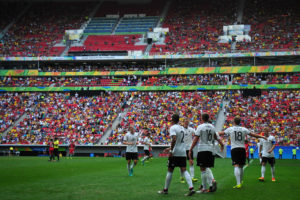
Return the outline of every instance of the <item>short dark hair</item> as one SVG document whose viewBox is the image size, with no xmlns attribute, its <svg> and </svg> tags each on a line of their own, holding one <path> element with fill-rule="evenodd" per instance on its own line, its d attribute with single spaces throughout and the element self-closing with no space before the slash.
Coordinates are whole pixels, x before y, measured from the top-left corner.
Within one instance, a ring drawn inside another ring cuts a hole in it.
<svg viewBox="0 0 300 200">
<path fill-rule="evenodd" d="M 234 119 L 234 121 L 236 125 L 240 125 L 241 121 L 240 117 L 238 116 L 237 115 Z"/>
<path fill-rule="evenodd" d="M 172 115 L 172 123 L 173 121 L 176 125 L 179 121 L 179 114 L 176 113 Z"/>
<path fill-rule="evenodd" d="M 205 114 L 202 114 L 202 119 L 204 122 L 208 122 L 209 120 L 209 115 L 207 113 L 203 113 Z"/>
</svg>

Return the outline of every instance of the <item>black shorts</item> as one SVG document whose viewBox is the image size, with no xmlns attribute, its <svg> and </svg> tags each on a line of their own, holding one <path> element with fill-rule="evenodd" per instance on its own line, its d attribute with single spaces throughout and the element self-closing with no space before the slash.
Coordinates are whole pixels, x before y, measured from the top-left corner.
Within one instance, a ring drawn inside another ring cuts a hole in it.
<svg viewBox="0 0 300 200">
<path fill-rule="evenodd" d="M 150 154 L 149 150 L 144 150 L 145 155 L 150 156 Z"/>
<path fill-rule="evenodd" d="M 138 160 L 138 153 L 134 152 L 126 152 L 126 160 Z"/>
<path fill-rule="evenodd" d="M 235 148 L 231 150 L 232 165 L 245 165 L 246 161 L 246 153 L 245 148 Z"/>
<path fill-rule="evenodd" d="M 272 166 L 276 165 L 275 164 L 275 158 L 273 157 L 262 157 L 262 161 L 263 163 L 267 163 L 267 162 Z"/>
<path fill-rule="evenodd" d="M 186 150 L 186 155 L 188 161 L 189 159 L 189 150 Z M 194 160 L 193 151 L 192 152 L 191 156 L 192 160 Z"/>
<path fill-rule="evenodd" d="M 53 150 L 54 155 L 58 156 L 59 154 L 58 148 L 54 148 L 54 152 Z"/>
<path fill-rule="evenodd" d="M 174 169 L 176 167 L 181 167 L 179 168 L 186 167 L 186 157 L 179 157 L 171 156 L 173 157 L 169 157 L 168 162 L 168 168 L 170 168 Z"/>
<path fill-rule="evenodd" d="M 208 168 L 214 167 L 214 161 L 215 157 L 213 155 L 211 151 L 200 151 L 202 152 L 198 152 L 197 157 L 197 166 Z"/>
</svg>

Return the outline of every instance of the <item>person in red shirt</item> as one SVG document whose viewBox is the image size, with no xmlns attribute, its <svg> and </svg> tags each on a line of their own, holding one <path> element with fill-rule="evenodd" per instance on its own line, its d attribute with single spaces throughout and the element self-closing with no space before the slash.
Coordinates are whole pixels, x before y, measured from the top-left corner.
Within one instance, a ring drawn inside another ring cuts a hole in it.
<svg viewBox="0 0 300 200">
<path fill-rule="evenodd" d="M 49 157 L 50 155 L 49 161 L 53 161 L 52 160 L 54 161 L 55 160 L 54 155 L 54 144 L 53 139 L 50 139 L 49 144 L 48 142 L 49 150 Z"/>
<path fill-rule="evenodd" d="M 71 160 L 74 155 L 75 148 L 75 144 L 74 141 L 72 141 L 69 146 L 69 157 Z"/>
</svg>

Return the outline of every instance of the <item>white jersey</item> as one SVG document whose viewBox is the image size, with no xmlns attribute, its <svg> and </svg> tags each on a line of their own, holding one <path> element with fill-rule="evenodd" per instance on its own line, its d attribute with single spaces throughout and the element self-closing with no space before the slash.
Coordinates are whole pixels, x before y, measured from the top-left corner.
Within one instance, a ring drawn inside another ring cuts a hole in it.
<svg viewBox="0 0 300 200">
<path fill-rule="evenodd" d="M 131 142 L 134 144 L 132 145 L 127 145 L 126 152 L 134 152 L 134 153 L 138 152 L 137 146 L 138 136 L 139 136 L 138 133 L 130 134 L 132 133 L 128 132 L 127 133 L 124 138 L 124 141 Z"/>
<path fill-rule="evenodd" d="M 144 150 L 150 150 L 150 139 L 147 137 L 146 136 L 143 140 L 144 143 L 147 143 L 145 144 L 144 145 Z"/>
<path fill-rule="evenodd" d="M 262 157 L 275 157 L 274 154 L 274 150 L 270 153 L 267 152 L 272 148 L 275 143 L 275 141 L 276 141 L 274 136 L 270 136 L 266 139 L 268 140 L 263 139 L 261 140 L 262 150 Z"/>
<path fill-rule="evenodd" d="M 186 128 L 188 129 L 184 128 L 185 132 L 184 137 L 184 142 L 186 146 L 186 150 L 189 150 L 192 144 L 193 140 L 193 134 L 195 134 L 195 130 L 192 128 L 190 127 Z"/>
<path fill-rule="evenodd" d="M 257 142 L 258 153 L 262 152 L 260 151 L 260 147 L 262 143 L 262 138 L 260 138 L 258 144 Z"/>
<path fill-rule="evenodd" d="M 224 131 L 226 135 L 230 135 L 231 145 L 231 149 L 238 148 L 245 148 L 245 139 L 248 134 L 250 134 L 250 131 L 246 128 L 239 126 L 234 126 L 229 128 L 228 128 Z"/>
<path fill-rule="evenodd" d="M 170 136 L 176 136 L 176 142 L 173 151 L 173 156 L 182 157 L 186 157 L 186 150 L 184 140 L 184 132 L 185 132 L 183 127 L 177 124 L 176 124 L 172 126 L 171 127 L 169 131 L 170 131 Z"/>
<path fill-rule="evenodd" d="M 198 145 L 198 152 L 207 151 L 213 152 L 214 146 L 215 137 L 216 133 L 215 128 L 212 124 L 208 123 L 203 123 L 197 127 L 196 134 L 194 135 L 199 136 L 200 140 L 199 144 Z"/>
</svg>

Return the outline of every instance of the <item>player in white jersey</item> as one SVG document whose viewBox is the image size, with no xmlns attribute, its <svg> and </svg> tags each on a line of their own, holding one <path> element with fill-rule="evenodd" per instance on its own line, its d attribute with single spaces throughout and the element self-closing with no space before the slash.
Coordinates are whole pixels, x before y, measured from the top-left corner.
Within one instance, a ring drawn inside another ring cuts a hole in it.
<svg viewBox="0 0 300 200">
<path fill-rule="evenodd" d="M 169 152 L 168 165 L 168 170 L 165 183 L 164 189 L 160 191 L 157 192 L 160 194 L 168 194 L 168 191 L 170 183 L 172 179 L 172 175 L 175 167 L 180 167 L 182 174 L 184 175 L 189 187 L 189 192 L 185 195 L 188 196 L 192 196 L 195 192 L 193 186 L 192 180 L 190 175 L 186 169 L 186 149 L 184 141 L 184 129 L 182 126 L 178 125 L 179 119 L 179 115 L 177 114 L 173 114 L 172 117 L 172 125 L 170 128 L 169 132 L 172 139 L 171 143 L 171 147 L 164 150 L 166 151 L 163 152 Z"/>
<path fill-rule="evenodd" d="M 143 139 L 142 143 L 144 146 L 145 157 L 142 160 L 142 165 L 144 165 L 144 162 L 149 159 L 150 159 L 150 151 L 151 141 L 149 137 L 150 133 L 149 133 L 148 129 L 145 129 L 145 137 Z"/>
<path fill-rule="evenodd" d="M 259 181 L 264 181 L 265 169 L 267 168 L 265 167 L 267 162 L 271 165 L 272 181 L 275 182 L 275 154 L 274 156 L 275 141 L 276 141 L 274 136 L 270 135 L 269 134 L 269 128 L 265 127 L 267 128 L 264 128 L 264 136 L 267 137 L 267 141 L 266 139 L 261 139 L 260 152 L 260 157 L 262 157 L 262 160 L 261 165 L 262 163 L 261 172 L 261 176 L 259 179 Z"/>
<path fill-rule="evenodd" d="M 246 154 L 244 142 L 247 135 L 258 138 L 265 138 L 265 137 L 252 133 L 246 128 L 240 126 L 241 121 L 240 117 L 235 117 L 233 121 L 234 126 L 228 128 L 224 131 L 219 132 L 219 135 L 224 135 L 230 136 L 231 144 L 231 151 L 232 165 L 234 165 L 234 172 L 236 179 L 237 183 L 238 184 L 233 187 L 234 189 L 238 189 L 242 187 L 243 180 L 243 176 L 244 170 L 243 172 L 243 167 L 246 163 Z"/>
<path fill-rule="evenodd" d="M 134 132 L 134 128 L 133 125 L 130 125 L 130 130 L 124 137 L 124 139 L 123 144 L 127 145 L 126 152 L 127 167 L 129 175 L 129 176 L 133 176 L 133 169 L 136 164 L 137 164 L 138 160 L 138 147 L 137 149 L 138 137 L 139 137 L 138 133 Z M 131 165 L 131 161 L 133 160 L 133 162 Z"/>
<path fill-rule="evenodd" d="M 197 182 L 199 180 L 195 178 L 194 177 L 194 161 L 193 153 L 191 159 L 189 157 L 189 150 L 191 146 L 193 141 L 193 137 L 195 134 L 195 130 L 193 128 L 189 127 L 190 121 L 187 117 L 184 122 L 184 131 L 185 129 L 184 138 L 184 142 L 186 146 L 186 153 L 187 159 L 189 162 L 189 164 L 190 174 L 193 182 Z M 185 183 L 184 178 L 182 173 L 181 175 L 180 182 L 183 183 Z"/>
<path fill-rule="evenodd" d="M 211 176 L 207 170 L 207 168 L 215 167 L 214 166 L 214 158 L 215 158 L 213 154 L 214 148 L 214 141 L 217 140 L 221 146 L 221 151 L 223 151 L 224 146 L 220 139 L 218 138 L 216 133 L 215 128 L 212 124 L 209 123 L 209 115 L 205 113 L 201 116 L 203 123 L 197 127 L 195 137 L 192 144 L 190 148 L 189 155 L 191 159 L 193 149 L 196 145 L 199 140 L 197 159 L 197 165 L 200 166 L 202 185 L 200 189 L 199 193 L 203 193 L 212 192 L 216 191 L 216 188 L 213 188 L 212 176 Z M 209 185 L 209 190 L 207 187 L 207 182 Z"/>
</svg>

